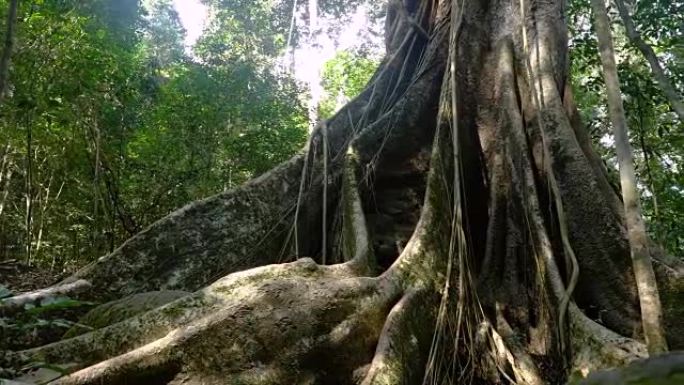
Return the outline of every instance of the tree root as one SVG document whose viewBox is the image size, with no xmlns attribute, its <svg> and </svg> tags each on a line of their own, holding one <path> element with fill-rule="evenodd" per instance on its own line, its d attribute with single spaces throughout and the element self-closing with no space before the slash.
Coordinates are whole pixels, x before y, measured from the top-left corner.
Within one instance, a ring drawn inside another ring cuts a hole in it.
<svg viewBox="0 0 684 385">
<path fill-rule="evenodd" d="M 635 360 L 644 358 L 648 356 L 646 346 L 642 343 L 618 334 L 590 319 L 572 302 L 569 308 L 569 316 L 573 357 L 570 372 L 585 376 L 591 371 L 610 367 L 623 366 Z"/>
<path fill-rule="evenodd" d="M 404 357 L 395 343 L 405 330 L 413 329 L 413 335 L 420 335 L 420 353 L 425 352 L 429 344 L 429 317 L 417 328 L 413 320 L 430 311 L 429 302 L 424 300 L 432 290 L 433 275 L 429 273 L 437 255 L 430 252 L 435 234 L 429 231 L 419 232 L 392 267 L 378 278 L 358 277 L 367 261 L 368 244 L 357 194 L 348 194 L 354 242 L 350 261 L 340 265 L 320 266 L 306 258 L 290 263 L 266 266 L 232 274 L 195 293 L 135 317 L 86 334 L 15 354 L 20 358 L 83 369 L 57 380 L 57 384 L 77 384 L 138 383 L 145 382 L 150 373 L 186 383 L 280 384 L 285 383 L 351 383 L 355 371 L 370 363 L 388 314 L 399 301 L 387 326 L 372 369 L 382 367 L 383 358 Z M 423 222 L 426 230 L 434 220 L 441 221 L 439 216 L 431 214 Z M 419 367 L 414 367 L 414 377 L 420 373 Z M 440 179 L 432 172 L 433 184 Z M 380 378 L 379 368 L 371 371 Z M 430 288 L 416 292 L 416 287 Z"/>
<path fill-rule="evenodd" d="M 681 384 L 684 379 L 684 352 L 673 352 L 673 353 L 656 356 L 648 359 L 644 359 L 633 362 L 626 367 L 595 372 L 583 380 L 570 382 L 580 385 L 635 385 L 646 384 L 669 385 L 676 385 Z"/>
<path fill-rule="evenodd" d="M 412 290 L 405 294 L 403 298 L 396 304 L 388 316 L 381 335 L 371 364 L 363 369 L 366 374 L 361 385 L 390 385 L 413 384 L 419 383 L 422 378 L 425 364 L 430 346 L 432 325 L 434 324 L 436 304 L 436 298 L 431 298 L 426 290 Z"/>
<path fill-rule="evenodd" d="M 246 368 L 259 366 L 258 361 L 288 357 L 297 360 L 306 360 L 307 347 L 340 343 L 353 332 L 370 333 L 372 322 L 379 323 L 378 331 L 395 294 L 391 291 L 380 289 L 384 280 L 365 278 L 344 277 L 340 268 L 319 267 L 311 260 L 303 259 L 293 263 L 268 266 L 230 275 L 203 290 L 142 315 L 87 334 L 19 353 L 30 360 L 61 364 L 75 363 L 86 368 L 59 381 L 66 383 L 116 382 L 119 378 L 171 364 L 180 360 L 184 371 L 193 372 L 212 367 L 212 359 L 229 356 L 235 358 L 232 364 L 224 368 L 224 373 L 234 375 Z M 282 353 L 289 348 L 293 351 L 289 355 Z M 225 341 L 233 341 L 232 345 L 225 345 Z M 100 361 L 96 366 L 86 367 Z"/>
<path fill-rule="evenodd" d="M 316 377 L 349 377 L 354 370 L 370 361 L 379 334 L 385 319 L 392 306 L 401 296 L 402 289 L 389 274 L 379 278 L 359 277 L 372 271 L 367 231 L 353 173 L 349 171 L 345 182 L 349 262 L 337 265 L 320 266 L 307 257 L 292 263 L 266 266 L 232 274 L 197 292 L 140 315 L 86 334 L 15 354 L 14 360 L 39 361 L 80 370 L 58 380 L 58 384 L 145 383 L 152 378 L 197 383 L 225 383 L 227 377 L 234 383 L 309 383 Z M 223 357 L 233 357 L 229 365 L 219 364 Z M 320 374 L 320 368 L 327 365 L 327 370 Z"/>
<path fill-rule="evenodd" d="M 497 326 L 496 330 L 492 330 L 492 338 L 495 342 L 495 345 L 500 354 L 506 357 L 508 362 L 512 369 L 517 383 L 529 385 L 543 385 L 544 381 L 532 357 L 528 354 L 525 346 L 517 340 L 516 334 L 506 320 L 500 307 L 497 311 Z"/>
<path fill-rule="evenodd" d="M 158 221 L 131 238 L 114 251 L 81 269 L 53 288 L 85 279 L 92 284 L 92 288 L 83 294 L 83 298 L 104 302 L 137 293 L 159 290 L 176 290 L 195 291 L 229 273 L 272 263 L 282 262 L 281 249 L 289 224 L 298 192 L 299 179 L 304 156 L 298 155 L 267 173 L 236 189 L 189 204 Z"/>
<path fill-rule="evenodd" d="M 9 316 L 23 310 L 26 305 L 35 305 L 45 300 L 62 296 L 74 296 L 86 292 L 91 289 L 92 285 L 88 280 L 80 279 L 75 281 L 31 292 L 25 293 L 0 300 L 0 315 Z"/>
<path fill-rule="evenodd" d="M 177 371 L 172 377 L 180 376 L 198 383 L 220 383 L 259 384 L 306 383 L 308 378 L 328 377 L 343 378 L 369 361 L 387 314 L 401 295 L 401 288 L 388 278 L 343 277 L 340 269 L 317 265 L 311 260 L 304 259 L 288 264 L 267 266 L 227 277 L 194 295 L 192 300 L 183 299 L 143 315 L 82 336 L 19 353 L 30 359 L 58 364 L 77 363 L 82 367 L 102 361 L 59 380 L 57 384 L 134 383 L 151 372 L 162 373 Z M 156 324 L 156 330 L 148 322 L 163 316 L 167 325 Z M 203 303 L 201 310 L 192 306 L 197 300 Z M 224 362 L 223 357 L 231 357 L 230 362 Z M 175 311 L 182 314 L 170 316 Z"/>
</svg>

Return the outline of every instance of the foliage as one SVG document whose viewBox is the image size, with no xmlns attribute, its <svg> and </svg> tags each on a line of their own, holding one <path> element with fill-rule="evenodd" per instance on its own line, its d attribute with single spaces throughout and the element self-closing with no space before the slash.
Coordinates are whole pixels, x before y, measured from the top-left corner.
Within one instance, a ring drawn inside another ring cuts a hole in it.
<svg viewBox="0 0 684 385">
<path fill-rule="evenodd" d="M 284 13 L 278 16 L 277 3 L 272 0 L 208 0 L 204 2 L 211 6 L 215 13 L 207 30 L 198 43 L 197 52 L 204 61 L 210 64 L 217 64 L 235 62 L 250 62 L 255 64 L 266 65 L 284 49 L 286 41 L 285 35 L 287 30 Z"/>
<path fill-rule="evenodd" d="M 325 63 L 322 76 L 323 80 L 323 87 L 326 93 L 327 98 L 321 101 L 319 108 L 320 115 L 324 118 L 328 118 L 345 103 L 360 93 L 370 79 L 378 65 L 378 61 L 361 54 L 357 54 L 347 51 L 341 51 L 332 59 Z"/>
<path fill-rule="evenodd" d="M 684 247 L 684 176 L 682 166 L 684 159 L 684 122 L 680 122 L 670 108 L 667 100 L 653 78 L 648 64 L 637 48 L 628 42 L 616 9 L 612 7 L 609 13 L 612 19 L 623 100 L 630 130 L 630 138 L 634 152 L 639 184 L 642 194 L 642 203 L 651 235 L 674 255 L 684 256 Z M 601 74 L 595 33 L 592 26 L 588 1 L 576 0 L 570 2 L 571 70 L 575 97 L 595 144 L 613 178 L 613 183 L 618 189 L 617 162 L 614 153 L 611 127 L 607 115 L 604 87 Z M 681 31 L 684 2 L 674 1 L 648 0 L 638 2 L 634 14 L 635 24 L 642 36 L 655 50 L 667 70 L 667 74 L 680 93 L 684 95 L 684 71 L 681 48 L 684 41 Z"/>
<path fill-rule="evenodd" d="M 113 249 L 121 242 L 165 214 L 189 202 L 225 190 L 271 168 L 301 148 L 306 136 L 306 115 L 297 96 L 299 89 L 293 80 L 253 60 L 210 61 L 211 54 L 200 49 L 195 59 L 183 47 L 184 30 L 170 0 L 149 0 L 144 8 L 137 0 L 85 2 L 66 0 L 22 3 L 10 76 L 10 95 L 0 107 L 0 176 L 0 259 L 18 258 L 60 269 L 79 266 Z M 226 31 L 210 28 L 202 38 L 213 42 Z M 241 39 L 227 40 L 225 50 L 239 52 Z M 0 1 L 1 9 L 6 10 L 8 1 Z"/>
</svg>

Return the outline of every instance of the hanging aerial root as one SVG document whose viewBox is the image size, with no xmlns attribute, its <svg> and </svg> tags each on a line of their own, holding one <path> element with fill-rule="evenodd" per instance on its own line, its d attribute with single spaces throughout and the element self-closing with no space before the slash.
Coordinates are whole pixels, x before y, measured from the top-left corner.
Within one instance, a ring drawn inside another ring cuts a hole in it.
<svg viewBox="0 0 684 385">
<path fill-rule="evenodd" d="M 617 366 L 623 366 L 632 361 L 646 356 L 647 352 L 644 344 L 633 339 L 621 335 L 587 317 L 574 302 L 570 301 L 567 306 L 567 311 L 570 331 L 569 335 L 572 357 L 570 372 L 579 372 L 585 375 L 591 370 Z M 563 133 L 573 133 L 559 97 L 559 93 L 554 81 L 546 75 L 541 75 L 540 83 L 543 84 L 543 94 L 547 99 L 545 104 L 546 122 L 543 129 L 548 131 L 549 143 L 547 149 L 549 157 L 558 156 L 551 151 L 554 141 L 562 140 L 558 137 L 561 128 Z M 536 229 L 539 248 L 543 255 L 550 286 L 557 299 L 561 301 L 566 298 L 567 290 L 561 276 L 560 270 L 554 257 L 549 236 L 541 225 L 542 221 L 538 202 L 534 202 L 534 216 L 538 218 L 534 222 L 538 223 Z M 585 157 L 581 157 L 578 166 L 589 168 L 589 164 Z M 585 254 L 578 261 L 580 265 L 588 260 Z M 582 152 L 574 140 L 573 144 L 578 153 Z M 564 191 L 556 191 L 557 199 Z M 567 220 L 571 225 L 572 219 L 568 217 Z M 568 159 L 564 167 L 568 167 Z M 594 280 L 601 281 L 594 276 Z M 601 298 L 592 298 L 596 300 Z"/>
<path fill-rule="evenodd" d="M 585 374 L 590 370 L 623 365 L 633 360 L 644 357 L 646 353 L 644 345 L 632 339 L 621 336 L 602 325 L 588 318 L 577 306 L 574 302 L 570 301 L 567 306 L 570 346 L 572 357 L 571 371 L 578 370 Z M 554 257 L 549 236 L 544 227 L 538 201 L 536 195 L 528 194 L 528 217 L 537 243 L 536 247 L 540 255 L 549 285 L 558 302 L 565 297 L 567 291 Z M 528 178 L 528 188 L 533 191 L 533 181 Z M 562 328 L 566 325 L 558 325 Z"/>
<path fill-rule="evenodd" d="M 557 373 L 541 373 L 531 354 L 535 353 L 548 361 L 561 361 L 556 348 L 565 331 L 565 324 L 557 322 L 564 297 L 568 302 L 569 296 L 563 286 L 556 298 L 549 289 L 546 264 L 555 259 L 541 210 L 525 122 L 522 112 L 521 101 L 516 94 L 519 78 L 515 66 L 513 41 L 502 38 L 488 63 L 487 73 L 492 70 L 496 75 L 494 88 L 483 90 L 491 107 L 481 113 L 484 124 L 480 130 L 484 150 L 490 170 L 491 207 L 484 260 L 480 276 L 480 290 L 484 305 L 496 314 L 496 328 L 492 330 L 494 357 L 504 357 L 495 359 L 500 373 L 526 384 L 542 384 Z"/>
<path fill-rule="evenodd" d="M 570 343 L 571 354 L 573 358 L 571 366 L 572 370 L 579 370 L 585 373 L 589 370 L 627 364 L 632 360 L 643 357 L 646 351 L 644 345 L 632 339 L 623 337 L 590 319 L 581 311 L 573 301 L 568 301 L 567 306 L 567 317 L 570 326 L 568 336 Z M 561 302 L 568 294 L 554 255 L 549 235 L 544 225 L 533 177 L 530 171 L 526 171 L 527 197 L 527 218 L 536 243 L 535 247 L 539 255 L 539 261 L 543 266 L 545 278 L 557 302 Z M 558 328 L 565 328 L 565 324 L 560 324 Z"/>
<path fill-rule="evenodd" d="M 358 189 L 359 184 L 357 180 L 356 174 L 358 166 L 357 158 L 353 150 L 350 148 L 347 153 L 342 185 L 342 214 L 343 218 L 342 239 L 342 254 L 345 261 L 349 261 L 348 266 L 355 270 L 361 275 L 369 275 L 375 268 L 375 261 L 372 254 L 369 238 L 368 230 L 360 196 Z"/>
<path fill-rule="evenodd" d="M 354 140 L 352 145 L 358 152 L 361 162 L 376 162 L 380 156 L 389 157 L 414 153 L 429 144 L 432 137 L 432 127 L 434 127 L 434 115 L 438 102 L 436 95 L 438 95 L 447 52 L 447 46 L 448 28 L 441 26 L 435 31 L 421 61 L 421 65 L 412 76 L 410 84 L 391 107 L 374 121 L 362 129 Z"/>
<path fill-rule="evenodd" d="M 540 375 L 536 364 L 528 353 L 525 345 L 519 341 L 515 333 L 504 317 L 502 309 L 498 306 L 496 310 L 497 316 L 497 326 L 496 330 L 492 330 L 492 337 L 499 354 L 504 355 L 512 369 L 517 383 L 528 385 L 543 385 L 544 381 Z"/>
</svg>

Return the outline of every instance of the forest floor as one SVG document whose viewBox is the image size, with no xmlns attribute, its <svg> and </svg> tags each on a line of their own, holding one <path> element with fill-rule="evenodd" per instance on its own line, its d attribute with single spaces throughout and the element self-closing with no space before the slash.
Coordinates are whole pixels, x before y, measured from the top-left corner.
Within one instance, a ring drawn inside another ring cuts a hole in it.
<svg viewBox="0 0 684 385">
<path fill-rule="evenodd" d="M 0 261 L 0 284 L 14 293 L 30 291 L 46 287 L 57 280 L 65 274 L 62 272 L 35 266 L 30 266 L 23 262 L 15 259 Z"/>
</svg>

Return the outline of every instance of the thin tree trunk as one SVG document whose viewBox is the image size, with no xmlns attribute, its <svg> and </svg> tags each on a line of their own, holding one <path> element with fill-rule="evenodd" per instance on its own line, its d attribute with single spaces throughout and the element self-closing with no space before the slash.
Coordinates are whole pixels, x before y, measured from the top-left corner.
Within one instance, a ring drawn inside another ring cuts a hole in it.
<svg viewBox="0 0 684 385">
<path fill-rule="evenodd" d="M 644 155 L 644 162 L 647 174 L 649 184 L 651 191 L 651 195 L 652 201 L 654 208 L 654 220 L 657 221 L 659 212 L 657 198 L 655 189 L 654 185 L 654 181 L 650 165 L 650 155 L 645 142 L 645 129 L 643 120 L 643 114 L 641 106 L 641 98 L 638 101 L 639 125 L 639 138 L 642 151 Z"/>
<path fill-rule="evenodd" d="M 32 176 L 32 131 L 30 119 L 27 112 L 26 121 L 26 128 L 27 132 L 26 141 L 27 150 L 26 157 L 26 174 L 25 203 L 26 207 L 25 218 L 25 224 L 26 228 L 25 232 L 26 240 L 26 259 L 28 264 L 30 265 L 32 261 L 32 249 L 31 245 L 32 241 Z"/>
<path fill-rule="evenodd" d="M 38 230 L 37 235 L 36 246 L 33 255 L 35 259 L 38 255 L 42 244 L 42 238 L 44 222 L 45 211 L 48 203 L 50 186 L 52 182 L 52 175 L 46 189 L 46 195 L 44 200 L 42 196 L 39 200 L 39 203 L 41 207 L 40 212 L 41 216 L 38 225 Z"/>
<path fill-rule="evenodd" d="M 607 91 L 609 115 L 613 125 L 620 175 L 625 214 L 634 272 L 636 277 L 642 316 L 642 324 L 649 353 L 659 353 L 668 350 L 662 323 L 662 310 L 648 245 L 648 240 L 642 215 L 637 187 L 631 146 L 629 142 L 628 129 L 622 102 L 609 18 L 603 0 L 591 0 L 592 7 L 595 15 L 595 24 L 599 45 L 599 49 Z"/>
<path fill-rule="evenodd" d="M 18 0 L 11 0 L 9 6 L 7 20 L 7 27 L 3 52 L 0 58 L 0 102 L 3 100 L 6 94 L 9 75 L 9 71 L 10 61 L 13 49 L 17 15 Z"/>
<path fill-rule="evenodd" d="M 105 154 L 100 153 L 100 164 L 103 178 L 112 207 L 112 211 L 115 213 L 123 228 L 129 236 L 135 235 L 141 229 L 133 217 L 128 211 L 125 204 L 120 196 L 118 185 L 118 177 L 113 171 Z"/>
<path fill-rule="evenodd" d="M 94 175 L 93 186 L 94 190 L 93 209 L 93 234 L 92 232 L 94 246 L 97 248 L 98 229 L 97 225 L 98 221 L 98 205 L 101 198 L 100 188 L 99 184 L 100 154 L 100 131 L 95 119 L 92 119 L 92 124 L 94 128 L 94 148 L 95 152 L 94 169 Z"/>
<path fill-rule="evenodd" d="M 7 169 L 4 179 L 4 186 L 2 192 L 2 197 L 0 200 L 0 218 L 4 210 L 6 200 L 9 194 L 10 184 L 11 179 L 13 174 L 12 163 L 11 160 L 6 167 Z"/>
<path fill-rule="evenodd" d="M 292 42 L 293 33 L 296 26 L 296 18 L 297 4 L 297 0 L 293 1 L 292 13 L 288 33 L 286 45 L 286 52 L 290 51 L 290 47 Z M 293 45 L 291 51 L 290 64 L 290 71 L 294 73 L 295 63 L 295 49 Z"/>
<path fill-rule="evenodd" d="M 95 120 L 93 120 L 93 124 L 88 128 L 95 148 L 95 158 L 93 162 L 94 183 L 94 187 L 96 192 L 95 211 L 97 214 L 97 201 L 101 199 L 106 212 L 106 202 L 100 188 L 100 179 L 104 182 L 108 197 L 111 204 L 111 223 L 115 222 L 114 215 L 118 218 L 123 228 L 130 237 L 140 231 L 140 227 L 128 212 L 124 203 L 121 199 L 118 186 L 117 177 L 112 168 L 107 158 L 106 152 L 102 152 L 101 145 L 101 132 Z"/>
<path fill-rule="evenodd" d="M 3 150 L 2 155 L 2 163 L 0 167 L 0 183 L 2 183 L 5 174 L 5 170 L 10 166 L 9 160 L 10 150 L 10 145 L 6 144 Z"/>
<path fill-rule="evenodd" d="M 676 113 L 681 121 L 684 122 L 684 104 L 680 96 L 671 83 L 664 72 L 662 67 L 659 62 L 655 53 L 651 47 L 641 37 L 635 26 L 627 8 L 623 0 L 615 0 L 619 12 L 629 39 L 641 52 L 649 63 L 654 76 L 661 89 L 669 101 L 672 108 Z"/>
<path fill-rule="evenodd" d="M 48 184 L 45 189 L 45 198 L 41 200 L 41 213 L 39 225 L 38 230 L 36 246 L 34 256 L 36 259 L 40 251 L 42 244 L 42 239 L 46 214 L 50 206 L 50 192 L 53 179 L 53 175 L 51 175 Z M 62 182 L 57 192 L 53 198 L 54 201 L 57 201 L 63 189 L 65 183 Z"/>
</svg>

